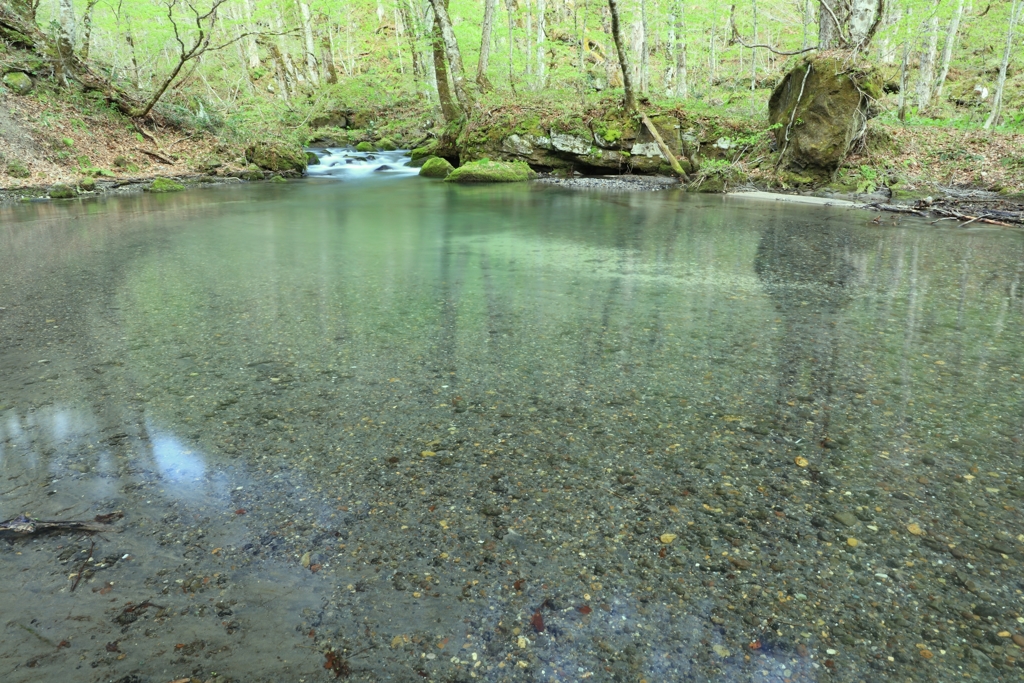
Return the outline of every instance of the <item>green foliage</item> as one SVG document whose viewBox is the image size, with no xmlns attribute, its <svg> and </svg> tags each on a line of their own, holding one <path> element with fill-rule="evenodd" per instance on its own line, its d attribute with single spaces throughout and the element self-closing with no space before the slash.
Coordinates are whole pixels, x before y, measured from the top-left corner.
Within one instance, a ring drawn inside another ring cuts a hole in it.
<svg viewBox="0 0 1024 683">
<path fill-rule="evenodd" d="M 6 172 L 9 176 L 22 179 L 30 177 L 31 174 L 27 166 L 22 161 L 15 159 L 7 161 Z"/>
</svg>

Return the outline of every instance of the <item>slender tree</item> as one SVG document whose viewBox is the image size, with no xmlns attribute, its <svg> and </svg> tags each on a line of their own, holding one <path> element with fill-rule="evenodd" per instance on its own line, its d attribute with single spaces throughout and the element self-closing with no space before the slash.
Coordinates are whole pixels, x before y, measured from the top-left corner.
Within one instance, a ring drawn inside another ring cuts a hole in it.
<svg viewBox="0 0 1024 683">
<path fill-rule="evenodd" d="M 618 6 L 618 0 L 607 0 L 611 17 L 611 29 L 618 56 L 621 69 L 624 88 L 624 103 L 627 110 L 635 111 L 637 107 L 631 76 L 631 68 L 625 42 L 622 35 L 620 17 Z"/>
<path fill-rule="evenodd" d="M 429 0 L 434 11 L 435 21 L 440 30 L 448 65 L 457 102 L 463 113 L 468 115 L 472 104 L 470 96 L 466 88 L 465 77 L 461 55 L 444 0 Z"/>
<path fill-rule="evenodd" d="M 993 98 L 992 110 L 984 125 L 984 129 L 988 129 L 998 121 L 1001 111 L 1007 72 L 1013 45 L 1015 38 L 1017 24 L 1024 9 L 1024 0 L 1013 0 L 1010 12 L 1010 18 L 1007 30 L 1005 48 L 997 82 L 997 86 Z"/>
<path fill-rule="evenodd" d="M 944 85 L 950 68 L 954 46 L 956 42 L 960 24 L 962 18 L 964 7 L 964 0 L 958 0 L 958 4 L 950 23 L 945 40 L 942 53 L 940 73 L 935 83 L 934 90 L 934 94 L 935 98 L 941 98 Z"/>
<path fill-rule="evenodd" d="M 487 71 L 491 44 L 494 19 L 497 4 L 497 0 L 485 0 L 485 9 L 482 27 L 481 47 L 477 67 L 476 83 L 481 90 L 487 90 L 491 88 L 491 84 L 487 77 Z"/>
</svg>

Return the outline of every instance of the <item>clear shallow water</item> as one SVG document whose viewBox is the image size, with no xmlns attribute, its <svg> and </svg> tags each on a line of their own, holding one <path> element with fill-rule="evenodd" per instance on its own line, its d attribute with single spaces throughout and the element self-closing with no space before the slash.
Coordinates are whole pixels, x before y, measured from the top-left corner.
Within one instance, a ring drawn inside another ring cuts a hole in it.
<svg viewBox="0 0 1024 683">
<path fill-rule="evenodd" d="M 0 208 L 0 516 L 79 520 L 121 509 L 117 530 L 90 539 L 71 534 L 0 542 L 3 681 L 169 679 L 335 680 L 322 653 L 330 648 L 346 658 L 355 680 L 880 680 L 1019 680 L 1021 619 L 1022 365 L 1024 238 L 1013 232 L 937 230 L 926 223 L 874 226 L 868 213 L 675 194 L 575 193 L 540 186 L 462 187 L 370 176 L 358 184 L 309 181 L 81 203 Z M 87 572 L 74 593 L 69 575 Z"/>
</svg>

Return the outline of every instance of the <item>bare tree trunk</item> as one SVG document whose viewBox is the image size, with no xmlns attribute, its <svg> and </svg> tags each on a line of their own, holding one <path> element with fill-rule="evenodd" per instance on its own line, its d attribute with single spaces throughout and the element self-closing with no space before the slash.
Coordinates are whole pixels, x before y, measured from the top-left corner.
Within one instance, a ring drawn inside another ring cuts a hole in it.
<svg viewBox="0 0 1024 683">
<path fill-rule="evenodd" d="M 838 17 L 836 13 L 836 0 L 818 0 L 821 6 L 819 17 L 819 31 L 818 40 L 819 48 L 824 50 L 839 47 L 841 44 L 841 28 L 836 21 Z"/>
<path fill-rule="evenodd" d="M 544 88 L 546 77 L 545 60 L 544 60 L 546 36 L 545 31 L 545 0 L 537 0 L 537 19 L 536 46 L 537 68 L 536 72 L 537 76 L 537 89 L 540 90 Z"/>
<path fill-rule="evenodd" d="M 432 39 L 433 59 L 436 87 L 443 118 L 447 123 L 459 118 L 459 110 L 453 101 L 449 84 L 448 69 L 445 54 L 444 40 L 440 26 L 435 14 L 433 22 Z"/>
<path fill-rule="evenodd" d="M 641 11 L 640 24 L 641 33 L 640 40 L 640 90 L 643 95 L 647 95 L 649 91 L 649 53 L 648 30 L 647 0 L 640 0 L 640 7 Z"/>
<path fill-rule="evenodd" d="M 255 35 L 250 35 L 245 38 L 245 48 L 248 60 L 248 65 L 249 69 L 257 69 L 260 65 L 259 51 Z M 242 4 L 246 32 L 254 33 L 253 20 L 253 13 L 251 0 L 244 0 Z"/>
<path fill-rule="evenodd" d="M 920 57 L 919 77 L 917 87 L 919 113 L 925 112 L 930 105 L 932 94 L 932 87 L 935 81 L 934 69 L 937 50 L 938 30 L 938 20 L 937 16 L 932 16 L 928 22 L 926 33 L 926 39 L 925 48 Z"/>
<path fill-rule="evenodd" d="M 964 0 L 959 0 L 958 4 L 948 30 L 944 44 L 942 53 L 940 73 L 934 87 L 935 99 L 941 99 L 944 84 L 949 71 L 953 49 L 956 41 L 964 8 Z"/>
<path fill-rule="evenodd" d="M 898 118 L 901 122 L 905 121 L 906 113 L 907 92 L 908 82 L 908 70 L 910 37 L 906 35 L 903 44 L 903 52 L 900 73 L 900 86 L 898 102 Z"/>
<path fill-rule="evenodd" d="M 1024 0 L 1014 0 L 1010 10 L 1010 19 L 1007 34 L 1006 44 L 1001 64 L 991 112 L 984 125 L 984 129 L 989 129 L 993 125 L 997 123 L 1001 110 L 1007 71 L 1015 37 L 1017 23 L 1024 8 Z"/>
<path fill-rule="evenodd" d="M 73 0 L 59 0 L 59 7 L 60 27 L 64 35 L 71 45 L 74 46 L 76 39 L 76 18 L 73 6 Z"/>
<path fill-rule="evenodd" d="M 313 86 L 318 87 L 320 82 L 318 65 L 315 54 L 315 45 L 311 15 L 308 3 L 303 0 L 298 0 L 298 4 L 302 21 L 305 46 L 305 60 L 307 76 Z"/>
<path fill-rule="evenodd" d="M 622 34 L 618 6 L 618 0 L 608 0 L 609 9 L 611 14 L 611 27 L 613 39 L 615 43 L 623 78 L 623 82 L 625 94 L 624 103 L 627 110 L 631 112 L 636 111 L 637 107 L 633 87 L 629 60 Z"/>
<path fill-rule="evenodd" d="M 751 50 L 751 91 L 755 90 L 756 86 L 757 60 L 757 55 L 756 50 Z M 757 10 L 757 0 L 752 0 L 753 28 L 753 43 L 758 44 Z"/>
<path fill-rule="evenodd" d="M 533 25 L 532 0 L 525 0 L 525 31 L 526 35 L 525 48 L 525 71 L 529 81 L 529 77 L 533 75 L 533 62 L 532 58 L 533 52 Z"/>
<path fill-rule="evenodd" d="M 686 45 L 684 36 L 685 30 L 685 7 L 684 0 L 676 0 L 676 12 L 674 16 L 675 34 L 674 38 L 675 64 L 675 97 L 686 99 L 688 93 L 686 58 Z"/>
<path fill-rule="evenodd" d="M 435 22 L 439 26 L 442 36 L 448 65 L 450 69 L 453 87 L 460 109 L 468 116 L 471 109 L 472 102 L 465 86 L 465 75 L 461 55 L 444 0 L 430 0 L 435 16 Z"/>
<path fill-rule="evenodd" d="M 514 75 L 514 41 L 513 32 L 514 28 L 513 7 L 514 0 L 506 0 L 506 5 L 508 24 L 508 56 L 509 84 L 511 89 L 515 92 Z"/>
<path fill-rule="evenodd" d="M 81 59 L 84 62 L 88 61 L 91 47 L 92 14 L 96 5 L 100 0 L 88 0 L 86 8 L 82 20 L 82 46 L 80 50 Z"/>
<path fill-rule="evenodd" d="M 402 21 L 405 27 L 405 33 L 409 46 L 414 76 L 417 80 L 421 79 L 424 75 L 417 44 L 417 38 L 419 34 L 419 30 L 415 20 L 414 13 L 410 11 L 407 0 L 396 0 Z"/>
<path fill-rule="evenodd" d="M 809 46 L 808 41 L 808 27 L 813 21 L 813 12 L 810 0 L 803 0 L 802 13 L 802 21 L 803 27 L 801 49 L 805 49 Z"/>
<path fill-rule="evenodd" d="M 279 35 L 274 37 L 273 39 L 278 50 L 279 58 L 285 70 L 289 92 L 292 96 L 297 92 L 298 86 L 298 73 L 292 59 Z M 284 22 L 277 5 L 272 5 L 273 11 L 274 26 L 277 33 L 284 34 Z"/>
<path fill-rule="evenodd" d="M 477 69 L 476 82 L 482 91 L 490 89 L 491 85 L 487 77 L 487 71 L 492 38 L 492 32 L 495 12 L 497 4 L 497 0 L 485 0 L 485 9 L 482 27 L 481 45 Z"/>
<path fill-rule="evenodd" d="M 326 67 L 327 71 L 326 83 L 330 84 L 336 84 L 339 80 L 339 75 L 334 55 L 333 41 L 331 37 L 330 29 L 321 39 L 321 44 L 322 60 Z"/>
</svg>

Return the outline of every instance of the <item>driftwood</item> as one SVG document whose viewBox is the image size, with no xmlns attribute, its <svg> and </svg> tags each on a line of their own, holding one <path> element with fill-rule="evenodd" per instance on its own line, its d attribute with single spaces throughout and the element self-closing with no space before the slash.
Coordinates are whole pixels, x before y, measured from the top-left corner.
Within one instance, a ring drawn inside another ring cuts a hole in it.
<svg viewBox="0 0 1024 683">
<path fill-rule="evenodd" d="M 139 147 L 137 150 L 151 157 L 164 164 L 169 165 L 173 165 L 176 163 L 167 157 L 155 152 Z"/>
<path fill-rule="evenodd" d="M 641 120 L 656 142 L 661 152 L 669 162 L 674 172 L 679 176 L 687 179 L 687 175 L 676 158 L 673 154 L 652 122 L 646 114 L 641 113 Z"/>
<path fill-rule="evenodd" d="M 0 536 L 23 536 L 48 533 L 73 532 L 95 533 L 109 530 L 109 525 L 123 517 L 122 513 L 118 512 L 107 515 L 99 515 L 90 521 L 76 520 L 61 521 L 57 520 L 37 520 L 24 515 L 0 522 Z"/>
</svg>

